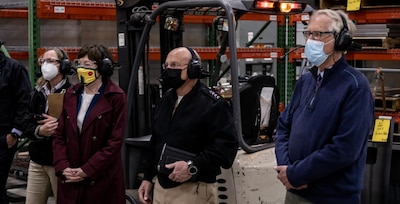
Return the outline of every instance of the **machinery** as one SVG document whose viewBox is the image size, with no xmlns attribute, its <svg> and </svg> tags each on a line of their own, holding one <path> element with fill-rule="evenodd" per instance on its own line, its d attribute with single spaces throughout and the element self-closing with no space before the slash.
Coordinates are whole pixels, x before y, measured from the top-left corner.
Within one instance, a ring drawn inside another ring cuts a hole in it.
<svg viewBox="0 0 400 204">
<path fill-rule="evenodd" d="M 185 20 L 195 20 L 197 15 L 203 19 L 209 18 L 211 22 L 209 39 L 215 39 L 210 47 L 194 47 L 198 51 L 208 72 L 203 76 L 209 76 L 208 80 L 202 79 L 212 87 L 220 90 L 222 95 L 231 103 L 240 145 L 235 162 L 231 168 L 224 170 L 218 179 L 219 187 L 219 203 L 283 203 L 285 190 L 276 178 L 276 173 L 272 167 L 276 165 L 274 150 L 273 135 L 279 113 L 279 93 L 274 78 L 270 76 L 262 75 L 249 78 L 239 76 L 238 54 L 243 58 L 253 52 L 264 53 L 261 57 L 273 55 L 277 58 L 283 56 L 283 49 L 276 50 L 265 48 L 242 49 L 236 46 L 236 28 L 241 17 L 250 13 L 255 15 L 304 12 L 311 8 L 306 3 L 292 2 L 284 2 L 260 0 L 200 0 L 164 1 L 116 0 L 117 6 L 118 56 L 121 67 L 119 71 L 119 78 L 120 86 L 127 92 L 128 104 L 128 125 L 125 134 L 126 140 L 124 150 L 127 188 L 137 188 L 140 183 L 140 167 L 141 155 L 151 136 L 152 118 L 152 113 L 164 90 L 159 85 L 157 80 L 162 71 L 161 64 L 165 59 L 168 51 L 176 47 L 184 45 L 193 47 L 193 45 L 184 41 L 184 36 L 196 31 L 184 30 Z M 154 41 L 154 37 L 159 37 L 159 48 L 151 45 L 150 38 Z M 229 77 L 227 83 L 220 83 L 225 76 Z"/>
</svg>

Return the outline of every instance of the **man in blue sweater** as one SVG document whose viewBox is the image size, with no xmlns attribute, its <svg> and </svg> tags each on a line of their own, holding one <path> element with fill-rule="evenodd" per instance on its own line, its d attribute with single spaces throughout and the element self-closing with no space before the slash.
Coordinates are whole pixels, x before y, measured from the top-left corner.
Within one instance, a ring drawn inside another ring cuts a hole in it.
<svg viewBox="0 0 400 204">
<path fill-rule="evenodd" d="M 355 26 L 344 12 L 326 9 L 315 11 L 310 18 L 308 28 L 304 33 L 306 38 L 305 53 L 309 62 L 315 65 L 309 72 L 301 76 L 296 85 L 291 102 L 281 115 L 278 124 L 276 138 L 276 155 L 278 166 L 274 168 L 278 173 L 278 178 L 287 189 L 285 204 L 310 203 L 333 204 L 353 204 L 360 203 L 360 194 L 363 187 L 363 180 L 367 151 L 367 142 L 374 118 L 374 102 L 368 82 L 364 75 L 349 65 L 345 60 L 343 52 L 347 50 L 353 41 L 351 35 L 355 30 Z"/>
</svg>

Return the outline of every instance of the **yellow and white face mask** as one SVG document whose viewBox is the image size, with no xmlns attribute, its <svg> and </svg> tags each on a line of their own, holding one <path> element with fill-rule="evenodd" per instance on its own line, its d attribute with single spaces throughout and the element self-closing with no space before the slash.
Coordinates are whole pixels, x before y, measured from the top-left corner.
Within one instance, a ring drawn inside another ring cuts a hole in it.
<svg viewBox="0 0 400 204">
<path fill-rule="evenodd" d="M 97 69 L 90 68 L 84 67 L 78 67 L 77 69 L 77 73 L 78 79 L 82 84 L 86 86 L 90 84 L 96 80 L 99 76 L 97 74 Z"/>
</svg>

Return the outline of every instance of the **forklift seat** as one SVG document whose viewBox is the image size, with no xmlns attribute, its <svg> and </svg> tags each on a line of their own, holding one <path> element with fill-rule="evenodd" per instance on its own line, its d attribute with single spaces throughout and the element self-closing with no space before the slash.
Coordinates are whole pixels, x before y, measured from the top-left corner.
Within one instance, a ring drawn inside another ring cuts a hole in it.
<svg viewBox="0 0 400 204">
<path fill-rule="evenodd" d="M 264 143 L 274 141 L 272 136 L 276 128 L 277 122 L 279 115 L 279 91 L 275 83 L 275 79 L 272 76 L 258 75 L 250 78 L 245 86 L 240 89 L 240 102 L 242 126 L 242 131 L 243 137 L 247 144 L 251 145 Z"/>
</svg>

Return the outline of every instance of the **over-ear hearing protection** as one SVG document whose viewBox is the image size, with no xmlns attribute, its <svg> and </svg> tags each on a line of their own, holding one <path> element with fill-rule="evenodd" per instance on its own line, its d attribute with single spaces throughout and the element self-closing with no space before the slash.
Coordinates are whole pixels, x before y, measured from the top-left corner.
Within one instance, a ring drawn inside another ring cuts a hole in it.
<svg viewBox="0 0 400 204">
<path fill-rule="evenodd" d="M 71 71 L 71 64 L 70 60 L 69 60 L 67 55 L 63 49 L 57 48 L 62 55 L 62 58 L 60 60 L 60 73 L 64 74 L 65 75 L 70 73 Z"/>
<path fill-rule="evenodd" d="M 201 62 L 197 56 L 192 48 L 188 47 L 185 47 L 190 51 L 191 55 L 191 59 L 189 63 L 188 64 L 187 72 L 188 78 L 193 79 L 200 78 L 202 73 L 202 66 Z"/>
<path fill-rule="evenodd" d="M 99 50 L 102 54 L 103 58 L 102 60 L 102 64 L 100 66 L 99 64 L 98 70 L 101 75 L 111 76 L 113 72 L 113 63 L 111 59 L 110 58 L 107 53 L 102 46 L 98 46 Z"/>
<path fill-rule="evenodd" d="M 350 46 L 352 42 L 352 37 L 349 31 L 347 24 L 347 22 L 344 16 L 341 16 L 343 15 L 339 13 L 339 15 L 341 18 L 343 23 L 343 27 L 340 32 L 336 35 L 335 40 L 335 50 L 342 51 L 346 51 Z"/>
</svg>

